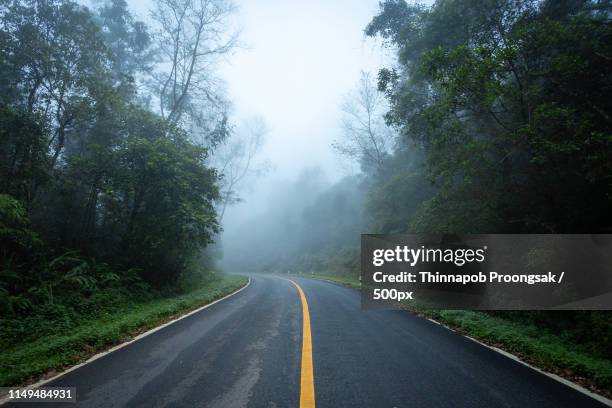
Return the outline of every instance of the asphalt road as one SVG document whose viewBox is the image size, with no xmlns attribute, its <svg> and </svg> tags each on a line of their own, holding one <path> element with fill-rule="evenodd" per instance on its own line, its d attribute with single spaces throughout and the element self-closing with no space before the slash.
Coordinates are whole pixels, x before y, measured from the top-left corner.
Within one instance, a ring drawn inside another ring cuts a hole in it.
<svg viewBox="0 0 612 408">
<path fill-rule="evenodd" d="M 302 305 L 296 287 L 290 282 L 278 277 L 255 275 L 249 287 L 237 294 L 71 372 L 48 385 L 76 387 L 78 407 L 299 407 L 302 351 Z M 603 404 L 489 349 L 429 321 L 399 311 L 361 311 L 359 292 L 330 283 L 307 279 L 294 279 L 304 291 L 310 311 L 316 406 L 320 408 L 359 407 L 488 407 L 599 407 Z M 37 406 L 20 403 L 14 407 Z M 41 407 L 57 406 L 45 402 Z"/>
</svg>

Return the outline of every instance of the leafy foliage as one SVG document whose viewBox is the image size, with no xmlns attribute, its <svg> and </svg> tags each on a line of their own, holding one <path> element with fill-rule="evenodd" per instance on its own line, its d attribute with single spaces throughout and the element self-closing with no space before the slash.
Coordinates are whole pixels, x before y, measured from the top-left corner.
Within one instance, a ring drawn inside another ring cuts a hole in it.
<svg viewBox="0 0 612 408">
<path fill-rule="evenodd" d="M 407 5 L 404 0 L 381 2 L 381 11 L 366 29 L 368 35 L 379 35 L 399 50 L 399 69 L 384 69 L 379 76 L 379 89 L 386 93 L 391 105 L 386 121 L 400 130 L 405 143 L 416 142 L 425 155 L 425 174 L 437 187 L 436 195 L 419 206 L 408 230 L 435 232 L 607 232 L 612 224 L 608 210 L 611 204 L 612 148 L 610 112 L 610 75 L 607 67 L 612 50 L 609 45 L 612 32 L 608 18 L 609 6 L 592 1 L 568 2 L 562 6 L 549 2 L 498 0 L 480 2 L 438 1 L 430 8 Z"/>
<path fill-rule="evenodd" d="M 92 296 L 72 298 L 73 302 L 60 304 L 46 305 L 30 316 L 14 319 L 0 318 L 0 324 L 3 329 L 0 333 L 0 346 L 3 350 L 3 358 L 0 362 L 0 384 L 8 386 L 21 384 L 52 369 L 57 370 L 84 360 L 96 352 L 125 341 L 140 333 L 178 316 L 186 311 L 202 306 L 226 295 L 245 285 L 247 278 L 239 276 L 210 276 L 207 283 L 197 282 L 197 289 L 178 296 L 174 293 L 166 295 L 134 286 L 127 281 L 105 289 L 98 289 Z"/>
<path fill-rule="evenodd" d="M 191 141 L 190 134 L 177 125 L 147 110 L 141 103 L 147 97 L 138 94 L 134 78 L 142 74 L 152 60 L 151 37 L 146 26 L 134 19 L 123 0 L 110 1 L 94 12 L 70 0 L 10 0 L 0 5 L 0 90 L 0 307 L 3 314 L 37 320 L 31 327 L 37 326 L 48 313 L 70 320 L 82 314 L 76 305 L 105 294 L 111 296 L 127 288 L 151 294 L 151 286 L 159 288 L 172 287 L 189 268 L 198 269 L 197 259 L 219 230 L 214 202 L 219 199 L 217 171 L 206 165 L 210 151 Z"/>
<path fill-rule="evenodd" d="M 379 71 L 378 89 L 386 95 L 390 105 L 386 122 L 402 135 L 393 157 L 400 162 L 371 190 L 366 212 L 377 232 L 454 233 L 604 233 L 612 230 L 612 133 L 609 62 L 612 55 L 611 2 L 592 0 L 565 1 L 497 0 L 438 0 L 429 8 L 399 0 L 381 1 L 379 13 L 366 28 L 366 35 L 382 37 L 385 45 L 398 50 L 398 65 Z M 507 312 L 432 311 L 435 316 L 478 337 L 523 354 L 541 366 L 570 371 L 576 375 L 585 376 L 609 390 L 611 375 L 609 360 L 610 316 L 609 312 Z"/>
</svg>

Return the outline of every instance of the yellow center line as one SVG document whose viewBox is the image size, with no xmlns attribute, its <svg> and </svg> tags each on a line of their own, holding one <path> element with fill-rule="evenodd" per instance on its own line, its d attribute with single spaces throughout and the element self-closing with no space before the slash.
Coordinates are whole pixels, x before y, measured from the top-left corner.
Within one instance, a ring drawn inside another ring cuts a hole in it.
<svg viewBox="0 0 612 408">
<path fill-rule="evenodd" d="M 311 333 L 310 318 L 307 300 L 301 287 L 296 282 L 289 280 L 291 282 L 295 285 L 298 290 L 301 299 L 303 316 L 303 337 L 302 348 L 301 371 L 300 400 L 300 408 L 315 408 L 314 380 L 312 354 L 312 338 Z"/>
</svg>

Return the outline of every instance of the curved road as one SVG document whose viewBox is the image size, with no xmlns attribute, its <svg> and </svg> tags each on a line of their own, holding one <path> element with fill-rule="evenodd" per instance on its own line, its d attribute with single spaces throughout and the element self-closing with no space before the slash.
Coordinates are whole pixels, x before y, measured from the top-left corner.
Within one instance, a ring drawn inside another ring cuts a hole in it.
<svg viewBox="0 0 612 408">
<path fill-rule="evenodd" d="M 239 293 L 65 375 L 47 386 L 71 386 L 77 388 L 77 407 L 299 407 L 302 351 L 302 304 L 296 288 L 290 281 L 274 276 L 254 275 L 250 286 Z M 493 351 L 429 321 L 404 312 L 392 311 L 361 311 L 358 291 L 325 282 L 307 279 L 293 279 L 303 290 L 309 307 L 312 338 L 312 354 L 316 406 L 320 408 L 359 407 L 539 407 L 599 407 L 603 404 Z M 13 406 L 22 407 L 36 405 L 20 403 Z M 48 402 L 38 406 L 49 407 Z"/>
</svg>

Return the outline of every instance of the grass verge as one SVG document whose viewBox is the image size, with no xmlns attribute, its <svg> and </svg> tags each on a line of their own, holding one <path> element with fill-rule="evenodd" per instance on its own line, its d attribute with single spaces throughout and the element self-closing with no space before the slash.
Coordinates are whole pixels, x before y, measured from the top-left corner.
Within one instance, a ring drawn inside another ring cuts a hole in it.
<svg viewBox="0 0 612 408">
<path fill-rule="evenodd" d="M 310 278 L 322 280 L 326 280 L 341 284 L 355 289 L 360 289 L 361 285 L 359 281 L 357 276 L 347 275 L 340 275 L 318 274 L 313 275 L 309 274 L 305 274 L 301 275 L 299 274 L 293 276 L 299 277 Z"/>
<path fill-rule="evenodd" d="M 501 349 L 518 356 L 522 360 L 545 371 L 556 374 L 608 398 L 612 398 L 612 361 L 580 350 L 580 345 L 566 341 L 553 333 L 541 327 L 498 317 L 483 312 L 463 310 L 417 310 L 416 314 L 430 318 L 484 343 Z M 336 276 L 328 274 L 317 274 L 309 277 L 336 282 L 357 289 L 361 287 L 357 276 Z"/>
<path fill-rule="evenodd" d="M 483 312 L 460 310 L 420 310 L 418 314 L 434 319 L 460 332 L 475 338 L 486 344 L 496 347 L 516 355 L 524 361 L 541 369 L 558 375 L 602 395 L 612 398 L 612 361 L 581 351 L 579 345 L 564 341 L 554 334 L 542 328 L 521 322 L 517 322 L 489 315 Z"/>
<path fill-rule="evenodd" d="M 69 332 L 59 333 L 3 350 L 0 362 L 0 386 L 22 385 L 34 382 L 42 378 L 47 378 L 67 367 L 84 361 L 96 353 L 131 339 L 139 334 L 225 296 L 245 285 L 249 279 L 242 276 L 231 276 L 223 275 L 222 278 L 184 295 L 157 299 L 132 306 L 97 319 L 86 321 Z"/>
</svg>

